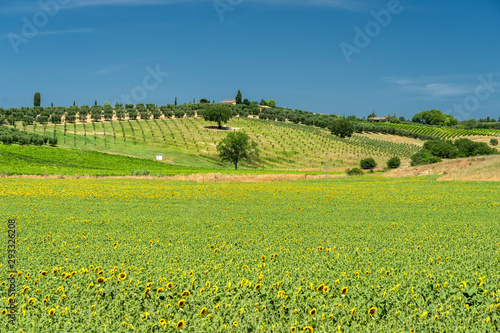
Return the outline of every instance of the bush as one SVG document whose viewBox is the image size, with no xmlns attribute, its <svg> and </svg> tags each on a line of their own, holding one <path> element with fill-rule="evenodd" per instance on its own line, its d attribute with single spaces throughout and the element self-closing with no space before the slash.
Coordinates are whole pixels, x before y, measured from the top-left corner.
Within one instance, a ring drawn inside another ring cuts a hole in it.
<svg viewBox="0 0 500 333">
<path fill-rule="evenodd" d="M 420 151 L 413 155 L 411 157 L 412 162 L 411 163 L 412 166 L 423 165 L 428 163 L 431 164 L 437 163 L 442 161 L 441 158 L 434 156 L 428 151 L 425 149 L 421 149 Z"/>
<path fill-rule="evenodd" d="M 58 137 L 51 137 L 48 139 L 48 143 L 52 146 L 54 147 L 56 146 L 58 141 L 57 138 Z"/>
<path fill-rule="evenodd" d="M 442 141 L 430 140 L 425 142 L 423 147 L 430 152 L 431 155 L 443 158 L 457 158 L 458 154 L 457 148 L 449 141 Z"/>
<path fill-rule="evenodd" d="M 454 142 L 454 144 L 458 149 L 458 157 L 465 157 L 481 155 L 490 155 L 495 153 L 495 150 L 491 148 L 485 143 L 475 142 L 469 139 L 459 139 Z"/>
<path fill-rule="evenodd" d="M 373 158 L 367 158 L 360 161 L 360 167 L 363 169 L 374 169 L 377 165 L 377 164 Z"/>
<path fill-rule="evenodd" d="M 387 166 L 392 169 L 400 168 L 398 167 L 401 165 L 401 161 L 399 157 L 395 156 L 396 157 L 393 157 L 387 161 Z"/>
<path fill-rule="evenodd" d="M 146 176 L 150 174 L 150 171 L 146 169 L 142 170 L 134 171 L 131 172 L 131 176 Z"/>
<path fill-rule="evenodd" d="M 498 140 L 494 138 L 490 140 L 490 145 L 493 146 L 497 146 L 498 144 Z"/>
<path fill-rule="evenodd" d="M 363 175 L 364 173 L 361 169 L 357 168 L 353 168 L 351 169 L 347 169 L 346 171 L 347 175 L 352 176 Z"/>
</svg>

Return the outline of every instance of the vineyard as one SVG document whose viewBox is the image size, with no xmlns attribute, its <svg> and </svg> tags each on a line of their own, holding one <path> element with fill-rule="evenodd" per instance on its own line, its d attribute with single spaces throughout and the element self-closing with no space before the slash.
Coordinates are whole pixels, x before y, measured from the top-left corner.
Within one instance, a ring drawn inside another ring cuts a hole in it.
<svg viewBox="0 0 500 333">
<path fill-rule="evenodd" d="M 200 118 L 176 118 L 172 119 L 156 119 L 96 122 L 88 123 L 34 125 L 26 127 L 26 131 L 58 137 L 58 147 L 89 150 L 153 159 L 158 154 L 162 154 L 166 162 L 177 165 L 182 165 L 199 168 L 203 165 L 210 168 L 229 167 L 229 164 L 222 163 L 217 155 L 216 144 L 226 135 L 226 131 L 220 131 L 204 128 L 210 124 Z M 247 132 L 253 140 L 257 142 L 261 151 L 259 159 L 251 163 L 242 163 L 243 167 L 249 169 L 299 169 L 324 170 L 325 166 L 343 171 L 347 167 L 356 166 L 361 158 L 372 157 L 383 167 L 388 159 L 393 156 L 408 158 L 420 148 L 416 145 L 407 143 L 396 143 L 355 135 L 349 139 L 339 139 L 323 129 L 297 124 L 236 117 L 229 122 L 227 126 Z"/>
<path fill-rule="evenodd" d="M 390 123 L 377 123 L 377 126 L 384 126 L 396 128 L 401 129 L 423 135 L 431 136 L 449 140 L 461 137 L 478 136 L 493 136 L 500 137 L 500 129 L 469 129 L 471 130 L 449 128 L 443 127 L 436 127 L 417 125 L 400 124 Z"/>
<path fill-rule="evenodd" d="M 197 184 L 159 180 L 69 179 L 34 179 L 4 178 L 0 189 L 1 241 L 7 244 L 7 217 L 15 218 L 17 231 L 16 274 L 17 296 L 11 299 L 6 295 L 10 282 L 6 265 L 1 266 L 2 305 L 0 325 L 2 331 L 43 332 L 89 331 L 94 332 L 389 332 L 490 332 L 500 330 L 500 277 L 498 270 L 500 251 L 498 220 L 500 186 L 496 183 L 437 182 L 432 179 L 391 179 L 371 177 L 367 178 L 273 183 L 227 183 Z M 16 317 L 15 326 L 8 325 L 6 305 L 15 304 Z"/>
</svg>

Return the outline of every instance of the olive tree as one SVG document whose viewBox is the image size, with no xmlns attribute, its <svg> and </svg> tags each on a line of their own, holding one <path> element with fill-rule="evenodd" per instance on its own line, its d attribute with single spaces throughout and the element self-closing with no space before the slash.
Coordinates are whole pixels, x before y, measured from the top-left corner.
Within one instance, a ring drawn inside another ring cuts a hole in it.
<svg viewBox="0 0 500 333">
<path fill-rule="evenodd" d="M 227 106 L 223 105 L 212 105 L 214 106 L 210 106 L 204 111 L 203 116 L 206 121 L 216 122 L 218 124 L 218 128 L 221 129 L 222 128 L 221 124 L 226 123 L 233 117 L 233 113 L 231 108 Z"/>
<path fill-rule="evenodd" d="M 351 137 L 354 131 L 354 127 L 350 121 L 344 118 L 343 119 L 332 121 L 329 127 L 330 131 L 335 135 L 341 138 L 350 137 Z"/>
<path fill-rule="evenodd" d="M 235 167 L 235 170 L 237 170 L 237 165 L 240 160 L 250 160 L 253 158 L 258 157 L 259 153 L 256 142 L 250 140 L 249 136 L 243 132 L 231 132 L 220 142 L 219 142 L 216 148 L 219 153 L 219 155 L 223 161 L 229 161 L 233 163 Z"/>
</svg>

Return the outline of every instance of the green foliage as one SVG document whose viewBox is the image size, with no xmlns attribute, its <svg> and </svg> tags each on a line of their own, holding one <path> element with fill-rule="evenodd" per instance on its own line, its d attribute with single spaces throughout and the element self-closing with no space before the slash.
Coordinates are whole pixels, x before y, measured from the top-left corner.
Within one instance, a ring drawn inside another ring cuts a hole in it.
<svg viewBox="0 0 500 333">
<path fill-rule="evenodd" d="M 360 161 L 360 165 L 361 169 L 366 169 L 364 170 L 370 169 L 374 169 L 377 165 L 376 161 L 373 158 L 369 157 L 371 158 L 366 158 Z"/>
<path fill-rule="evenodd" d="M 204 104 L 208 104 L 211 102 L 207 99 L 203 98 L 200 100 L 200 103 Z"/>
<path fill-rule="evenodd" d="M 418 123 L 430 125 L 449 126 L 457 125 L 458 120 L 452 116 L 444 113 L 439 110 L 431 110 L 427 111 L 424 111 L 413 116 L 412 121 Z"/>
<path fill-rule="evenodd" d="M 34 96 L 34 107 L 39 107 L 41 104 L 41 96 L 40 92 L 36 92 Z"/>
<path fill-rule="evenodd" d="M 387 164 L 388 168 L 395 169 L 400 167 L 401 163 L 401 159 L 399 157 L 395 156 L 393 157 L 387 161 Z"/>
<path fill-rule="evenodd" d="M 276 107 L 276 101 L 271 99 L 267 101 L 266 100 L 266 105 L 272 107 Z"/>
<path fill-rule="evenodd" d="M 485 155 L 491 155 L 496 153 L 496 149 L 489 147 L 487 143 L 481 142 L 475 142 L 469 139 L 463 138 L 455 141 L 454 144 L 457 148 L 458 152 L 457 157 L 465 157 Z"/>
<path fill-rule="evenodd" d="M 219 142 L 216 148 L 219 153 L 219 155 L 223 161 L 229 161 L 233 163 L 236 171 L 237 165 L 240 160 L 250 160 L 253 158 L 258 157 L 259 153 L 256 142 L 250 140 L 250 137 L 245 133 L 240 131 L 238 132 L 231 132 L 227 134 L 226 138 Z"/>
<path fill-rule="evenodd" d="M 354 127 L 352 123 L 348 120 L 343 118 L 341 119 L 332 121 L 329 127 L 330 130 L 332 134 L 337 136 L 341 138 L 351 137 L 354 132 Z"/>
<path fill-rule="evenodd" d="M 458 152 L 457 147 L 453 145 L 451 141 L 442 141 L 430 140 L 425 142 L 423 148 L 430 152 L 431 155 L 436 156 L 442 158 L 455 158 L 458 156 Z"/>
<path fill-rule="evenodd" d="M 132 176 L 146 176 L 150 175 L 150 171 L 147 169 L 140 169 L 142 170 L 133 171 L 129 174 Z"/>
<path fill-rule="evenodd" d="M 459 157 L 466 157 L 484 155 L 491 155 L 496 153 L 496 149 L 489 147 L 487 143 L 481 142 L 475 142 L 469 139 L 462 138 L 455 141 L 456 142 L 448 141 L 436 141 L 432 140 L 425 142 L 423 148 L 431 154 L 431 155 L 443 158 L 449 158 L 451 159 Z"/>
<path fill-rule="evenodd" d="M 412 159 L 411 165 L 414 166 L 428 164 L 432 164 L 437 163 L 442 161 L 440 157 L 434 156 L 428 151 L 424 149 L 423 149 L 411 156 L 411 161 Z"/>
<path fill-rule="evenodd" d="M 498 144 L 498 140 L 495 138 L 494 138 L 490 140 L 490 145 L 495 146 L 499 145 Z"/>
<path fill-rule="evenodd" d="M 232 110 L 229 106 L 217 104 L 215 105 L 210 105 L 204 112 L 203 116 L 206 121 L 215 122 L 217 123 L 219 128 L 222 128 L 221 124 L 223 123 L 227 123 L 233 116 L 233 114 Z"/>
<path fill-rule="evenodd" d="M 103 114 L 105 119 L 107 120 L 111 120 L 114 114 L 113 109 L 113 108 L 107 101 L 103 108 Z"/>
<path fill-rule="evenodd" d="M 31 132 L 21 131 L 16 128 L 7 128 L 0 125 L 0 141 L 5 145 L 9 145 L 14 143 L 18 143 L 22 145 L 35 145 L 39 146 L 47 143 L 48 138 L 46 139 L 42 135 L 35 133 Z M 56 141 L 52 141 L 51 144 L 56 145 L 57 143 L 57 138 Z"/>
<path fill-rule="evenodd" d="M 241 104 L 242 102 L 242 94 L 240 90 L 239 89 L 235 99 L 236 100 L 236 104 Z"/>
<path fill-rule="evenodd" d="M 348 169 L 346 170 L 346 174 L 350 176 L 355 176 L 364 175 L 364 173 L 361 169 L 354 167 L 356 168 Z"/>
<path fill-rule="evenodd" d="M 49 142 L 50 146 L 54 147 L 56 146 L 58 141 L 57 137 L 50 137 L 48 140 L 48 144 Z"/>
</svg>

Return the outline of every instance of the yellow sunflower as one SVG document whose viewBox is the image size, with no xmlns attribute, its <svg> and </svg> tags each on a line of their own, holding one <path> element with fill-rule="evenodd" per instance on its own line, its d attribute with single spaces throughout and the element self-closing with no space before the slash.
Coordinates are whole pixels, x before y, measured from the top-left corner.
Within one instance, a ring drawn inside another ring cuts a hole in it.
<svg viewBox="0 0 500 333">
<path fill-rule="evenodd" d="M 376 307 L 372 307 L 368 310 L 368 314 L 371 316 L 374 316 L 376 312 L 377 308 Z"/>
<path fill-rule="evenodd" d="M 183 320 L 181 320 L 177 323 L 176 328 L 176 329 L 180 329 L 185 325 L 185 321 Z"/>
</svg>

